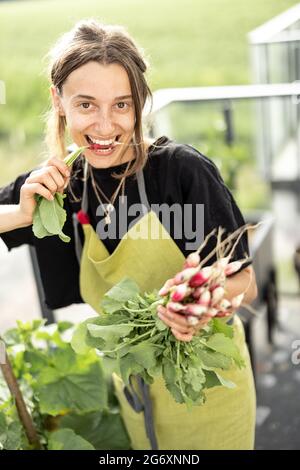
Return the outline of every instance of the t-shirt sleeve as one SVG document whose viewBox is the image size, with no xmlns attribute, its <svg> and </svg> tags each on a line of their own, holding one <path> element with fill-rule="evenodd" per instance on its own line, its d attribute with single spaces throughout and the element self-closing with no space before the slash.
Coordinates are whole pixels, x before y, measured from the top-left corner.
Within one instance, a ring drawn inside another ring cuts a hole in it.
<svg viewBox="0 0 300 470">
<path fill-rule="evenodd" d="M 8 232 L 0 233 L 0 236 L 6 245 L 9 251 L 10 250 L 15 247 L 25 244 L 33 245 L 33 237 L 32 226 L 27 226 L 29 227 L 19 228 Z M 14 181 L 4 187 L 0 188 L 0 205 L 18 204 L 20 197 L 20 190 L 26 179 L 29 175 L 29 172 L 21 175 Z"/>
<path fill-rule="evenodd" d="M 222 240 L 231 233 L 245 225 L 245 220 L 232 194 L 225 184 L 215 164 L 209 159 L 192 147 L 188 146 L 184 146 L 186 150 L 180 159 L 181 171 L 182 191 L 184 203 L 191 205 L 196 222 L 193 227 L 198 239 L 202 238 L 202 240 L 215 229 L 221 227 L 225 230 Z M 249 257 L 249 249 L 247 232 L 245 232 L 236 246 L 231 260 L 241 260 Z M 201 259 L 206 258 L 211 251 L 216 247 L 217 239 L 215 235 L 209 239 L 207 245 L 201 250 Z M 217 258 L 215 253 L 205 264 L 212 264 Z M 250 259 L 243 264 L 242 269 L 251 263 Z M 203 204 L 202 209 L 196 204 Z M 197 210 L 198 218 L 195 214 Z"/>
</svg>

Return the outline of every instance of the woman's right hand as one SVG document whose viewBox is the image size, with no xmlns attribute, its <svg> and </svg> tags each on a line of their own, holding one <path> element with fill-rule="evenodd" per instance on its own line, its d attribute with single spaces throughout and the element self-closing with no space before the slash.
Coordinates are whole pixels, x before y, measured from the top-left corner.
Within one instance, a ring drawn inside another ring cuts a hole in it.
<svg viewBox="0 0 300 470">
<path fill-rule="evenodd" d="M 20 190 L 19 210 L 22 217 L 28 224 L 32 224 L 33 215 L 36 205 L 35 194 L 39 194 L 50 201 L 54 199 L 54 194 L 57 192 L 63 192 L 69 181 L 70 173 L 69 167 L 61 160 L 55 157 L 52 157 L 46 161 L 45 165 L 37 170 L 33 171 L 25 181 Z"/>
</svg>

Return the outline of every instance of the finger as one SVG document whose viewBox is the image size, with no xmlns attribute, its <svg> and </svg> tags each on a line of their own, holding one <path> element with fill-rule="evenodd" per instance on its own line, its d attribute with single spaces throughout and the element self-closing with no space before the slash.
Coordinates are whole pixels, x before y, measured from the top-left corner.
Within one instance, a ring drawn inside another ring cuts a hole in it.
<svg viewBox="0 0 300 470">
<path fill-rule="evenodd" d="M 26 179 L 26 183 L 30 183 L 28 184 L 34 183 L 43 184 L 50 192 L 54 194 L 58 189 L 58 185 L 57 184 L 52 177 L 52 175 L 48 173 L 44 173 L 34 176 L 30 176 Z"/>
<path fill-rule="evenodd" d="M 52 194 L 46 187 L 39 183 L 26 183 L 21 187 L 20 194 L 22 194 L 27 198 L 31 198 L 35 195 L 33 194 L 38 194 L 51 201 L 54 199 L 54 198 Z"/>
<path fill-rule="evenodd" d="M 172 332 L 176 339 L 180 340 L 181 341 L 188 342 L 192 340 L 193 338 L 193 334 L 184 334 L 177 331 L 179 330 L 171 329 Z"/>
<path fill-rule="evenodd" d="M 57 185 L 58 190 L 59 190 L 63 189 L 66 182 L 69 178 L 67 177 L 63 174 L 54 166 L 49 166 L 47 169 L 53 179 Z"/>
<path fill-rule="evenodd" d="M 177 323 L 171 320 L 165 315 L 161 313 L 158 314 L 158 315 L 161 320 L 168 326 L 172 329 L 173 328 L 180 332 L 185 334 L 190 333 L 193 331 L 193 327 L 187 325 L 185 326 L 178 325 Z"/>
<path fill-rule="evenodd" d="M 187 317 L 183 314 L 176 313 L 171 310 L 167 308 L 166 309 L 164 313 L 165 316 L 176 324 L 186 328 L 191 326 L 188 322 L 188 321 Z"/>
<path fill-rule="evenodd" d="M 70 175 L 70 168 L 66 165 L 64 161 L 59 159 L 55 157 L 51 157 L 51 158 L 47 160 L 45 166 L 51 167 L 52 166 L 56 167 L 64 177 L 69 177 Z"/>
</svg>

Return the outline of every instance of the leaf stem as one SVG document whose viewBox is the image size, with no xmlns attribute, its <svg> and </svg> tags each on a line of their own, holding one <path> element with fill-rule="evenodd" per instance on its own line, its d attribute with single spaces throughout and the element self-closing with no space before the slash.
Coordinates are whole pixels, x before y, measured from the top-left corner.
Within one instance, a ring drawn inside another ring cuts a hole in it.
<svg viewBox="0 0 300 470">
<path fill-rule="evenodd" d="M 133 338 L 131 341 L 127 342 L 124 343 L 118 346 L 113 350 L 106 350 L 100 351 L 104 354 L 112 353 L 116 352 L 124 347 L 129 345 L 138 340 L 139 340 L 144 337 L 150 334 L 152 334 L 151 333 L 153 329 L 150 330 L 146 332 L 141 335 L 139 335 Z"/>
<path fill-rule="evenodd" d="M 16 406 L 19 418 L 22 424 L 29 442 L 36 449 L 42 449 L 41 444 L 36 430 L 31 416 L 28 411 L 21 391 L 14 373 L 9 359 L 7 353 L 5 356 L 5 363 L 0 365 L 1 370 L 6 383 L 15 401 Z"/>
<path fill-rule="evenodd" d="M 161 298 L 156 301 L 150 304 L 146 308 L 140 309 L 132 309 L 128 307 L 124 306 L 121 308 L 123 308 L 127 311 L 132 313 L 136 313 L 145 312 L 151 310 L 153 307 L 154 306 L 162 304 L 164 301 L 164 299 L 161 299 Z"/>
</svg>

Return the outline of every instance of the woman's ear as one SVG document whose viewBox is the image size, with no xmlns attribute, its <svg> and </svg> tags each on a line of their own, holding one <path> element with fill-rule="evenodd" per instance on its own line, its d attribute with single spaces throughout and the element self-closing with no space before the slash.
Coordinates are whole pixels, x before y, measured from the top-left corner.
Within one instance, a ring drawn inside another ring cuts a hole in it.
<svg viewBox="0 0 300 470">
<path fill-rule="evenodd" d="M 58 93 L 57 90 L 57 88 L 53 85 L 51 85 L 50 88 L 51 97 L 54 109 L 58 112 L 60 116 L 65 116 L 65 111 L 64 113 L 63 106 L 61 100 L 61 98 Z"/>
</svg>

